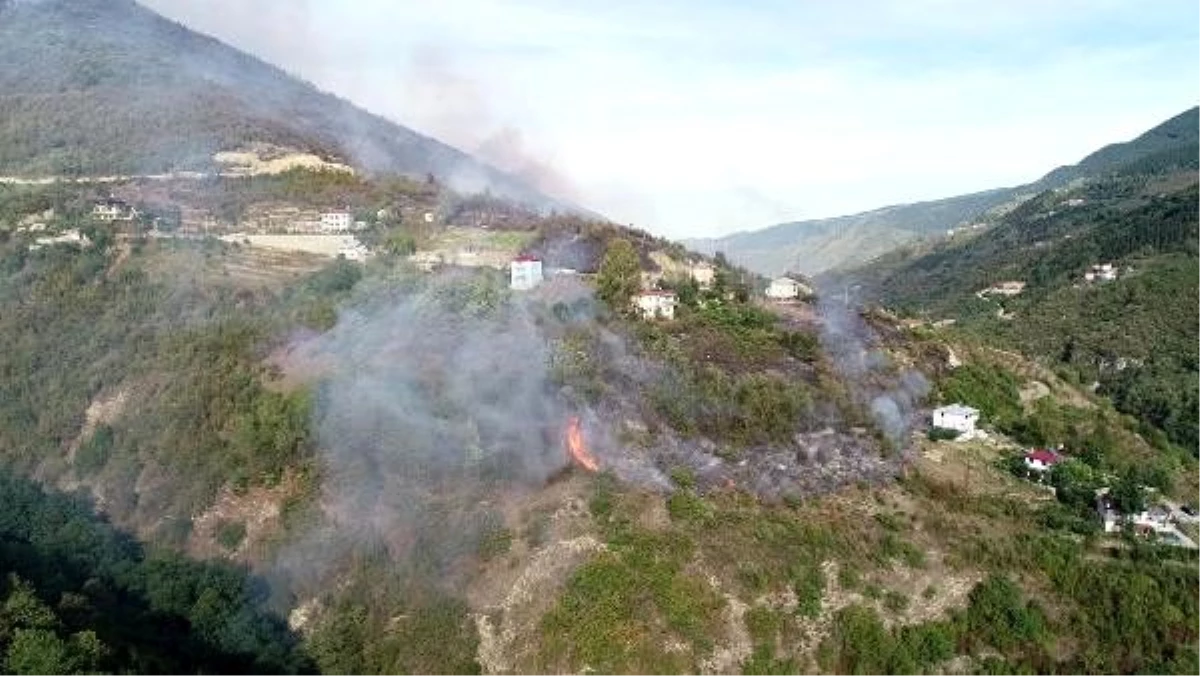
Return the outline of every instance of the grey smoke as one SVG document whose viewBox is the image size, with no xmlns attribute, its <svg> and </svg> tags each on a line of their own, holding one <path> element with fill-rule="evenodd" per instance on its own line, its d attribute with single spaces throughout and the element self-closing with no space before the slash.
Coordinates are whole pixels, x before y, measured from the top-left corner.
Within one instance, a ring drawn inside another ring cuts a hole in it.
<svg viewBox="0 0 1200 676">
<path fill-rule="evenodd" d="M 347 311 L 336 327 L 322 338 L 319 350 L 333 362 L 334 373 L 321 390 L 318 402 L 318 436 L 330 471 L 329 506 L 335 514 L 357 526 L 387 531 L 442 482 L 467 478 L 485 486 L 493 482 L 540 483 L 566 463 L 557 435 L 566 417 L 566 407 L 548 380 L 549 347 L 528 305 L 509 299 L 499 280 L 491 287 L 473 277 L 451 274 L 435 278 L 428 289 L 390 304 Z M 495 307 L 464 312 L 473 302 Z"/>
<path fill-rule="evenodd" d="M 869 411 L 875 424 L 897 449 L 907 448 L 910 433 L 919 414 L 922 401 L 930 389 L 927 379 L 916 369 L 895 369 L 886 354 L 878 345 L 879 339 L 861 315 L 861 307 L 851 291 L 855 287 L 845 281 L 838 288 L 821 288 L 818 309 L 821 319 L 821 341 L 837 369 L 846 379 L 857 402 Z"/>
<path fill-rule="evenodd" d="M 433 45 L 427 45 L 414 51 L 409 61 L 403 88 L 406 96 L 406 114 L 418 128 L 445 142 L 462 149 L 492 166 L 519 178 L 540 191 L 558 199 L 576 201 L 580 198 L 576 186 L 545 156 L 530 148 L 527 131 L 500 117 L 493 102 L 502 94 L 487 86 L 485 82 L 466 73 L 445 50 Z M 469 194 L 494 191 L 493 177 L 472 166 L 465 166 L 451 172 L 446 182 L 456 191 Z"/>
<path fill-rule="evenodd" d="M 403 289 L 363 293 L 371 299 L 349 306 L 331 331 L 294 346 L 298 363 L 318 364 L 322 376 L 314 407 L 323 478 L 321 505 L 325 524 L 278 556 L 277 567 L 298 589 L 319 590 L 351 551 L 381 550 L 400 566 L 415 566 L 433 582 L 454 583 L 454 571 L 488 531 L 505 524 L 503 504 L 524 493 L 538 491 L 569 464 L 562 439 L 568 417 L 578 414 L 590 450 L 621 479 L 645 486 L 666 483 L 645 458 L 627 454 L 613 433 L 613 412 L 590 407 L 581 395 L 555 381 L 552 364 L 561 337 L 573 332 L 595 337 L 594 349 L 605 351 L 604 361 L 627 374 L 639 373 L 622 340 L 595 324 L 597 306 L 589 287 L 571 276 L 553 278 L 531 293 L 509 293 L 505 274 L 452 271 L 402 282 Z"/>
</svg>

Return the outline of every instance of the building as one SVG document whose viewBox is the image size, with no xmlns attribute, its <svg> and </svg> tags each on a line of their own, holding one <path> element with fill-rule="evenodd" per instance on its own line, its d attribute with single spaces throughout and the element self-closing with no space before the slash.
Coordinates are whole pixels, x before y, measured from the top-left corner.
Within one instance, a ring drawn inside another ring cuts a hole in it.
<svg viewBox="0 0 1200 676">
<path fill-rule="evenodd" d="M 511 276 L 510 281 L 510 288 L 517 290 L 527 290 L 532 289 L 539 285 L 543 279 L 542 261 L 534 256 L 522 255 L 513 260 L 510 265 Z"/>
<path fill-rule="evenodd" d="M 1092 265 L 1088 272 L 1084 275 L 1086 281 L 1090 282 L 1095 281 L 1112 281 L 1117 279 L 1119 268 L 1116 267 L 1109 263 Z"/>
<path fill-rule="evenodd" d="M 57 244 L 75 244 L 85 248 L 91 246 L 91 242 L 86 235 L 81 234 L 78 229 L 70 229 L 57 236 L 49 237 L 40 237 L 35 240 L 35 243 L 29 246 L 30 251 Z"/>
<path fill-rule="evenodd" d="M 705 262 L 701 262 L 691 266 L 690 271 L 690 275 L 700 288 L 705 289 L 711 288 L 715 278 L 716 269 L 711 265 Z"/>
<path fill-rule="evenodd" d="M 357 261 L 363 261 L 370 257 L 371 253 L 366 246 L 353 237 L 348 237 L 343 240 L 338 252 L 338 256 L 343 257 L 348 260 Z"/>
<path fill-rule="evenodd" d="M 954 430 L 964 433 L 974 433 L 979 413 L 976 409 L 960 404 L 953 405 L 937 408 L 933 413 L 933 427 Z"/>
<path fill-rule="evenodd" d="M 657 290 L 644 290 L 635 295 L 634 302 L 644 319 L 654 319 L 661 318 L 673 320 L 675 307 L 677 303 L 677 297 L 674 292 Z"/>
<path fill-rule="evenodd" d="M 1021 294 L 1026 286 L 1026 282 L 1022 281 L 1005 281 L 993 285 L 976 293 L 976 295 L 981 298 L 992 295 L 999 295 L 1009 297 Z"/>
<path fill-rule="evenodd" d="M 1096 493 L 1096 507 L 1098 515 L 1102 522 L 1104 533 L 1110 533 L 1117 532 L 1126 527 L 1132 529 L 1136 534 L 1145 535 L 1151 534 L 1162 535 L 1169 533 L 1174 534 L 1175 528 L 1169 511 L 1159 506 L 1152 506 L 1137 513 L 1131 514 L 1124 514 L 1118 509 L 1109 495 L 1108 487 L 1099 489 Z"/>
<path fill-rule="evenodd" d="M 119 221 L 129 221 L 134 219 L 137 215 L 137 211 L 124 201 L 110 198 L 93 204 L 92 217 L 97 220 L 106 222 Z"/>
<path fill-rule="evenodd" d="M 1062 457 L 1053 451 L 1046 449 L 1034 449 L 1025 455 L 1024 460 L 1026 468 L 1033 471 L 1042 472 L 1048 471 L 1055 465 L 1062 461 Z"/>
<path fill-rule="evenodd" d="M 323 212 L 320 217 L 320 230 L 325 233 L 346 232 L 351 229 L 353 222 L 352 214 L 348 211 L 343 211 Z"/>
<path fill-rule="evenodd" d="M 431 272 L 445 263 L 444 259 L 439 253 L 428 251 L 418 251 L 408 257 L 408 261 L 412 263 L 419 269 L 425 272 Z"/>
<path fill-rule="evenodd" d="M 789 277 L 780 277 L 771 281 L 766 291 L 767 297 L 776 300 L 784 300 L 795 299 L 803 295 L 808 295 L 812 291 L 806 285 L 796 280 Z"/>
</svg>

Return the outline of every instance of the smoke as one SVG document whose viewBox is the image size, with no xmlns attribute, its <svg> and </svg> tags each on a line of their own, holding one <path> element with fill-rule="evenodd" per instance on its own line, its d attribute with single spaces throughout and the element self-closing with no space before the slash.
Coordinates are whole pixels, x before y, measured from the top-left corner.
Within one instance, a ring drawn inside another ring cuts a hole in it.
<svg viewBox="0 0 1200 676">
<path fill-rule="evenodd" d="M 868 410 L 875 424 L 896 448 L 903 449 L 907 447 L 913 424 L 920 411 L 920 405 L 930 388 L 928 381 L 918 370 L 895 368 L 885 352 L 879 348 L 877 337 L 862 317 L 859 304 L 853 293 L 857 287 L 843 279 L 840 288 L 823 288 L 819 294 L 818 310 L 821 317 L 821 342 L 838 370 L 846 379 L 857 402 Z"/>
<path fill-rule="evenodd" d="M 544 193 L 563 200 L 578 201 L 578 189 L 554 164 L 552 159 L 530 147 L 526 132 L 510 121 L 503 121 L 492 103 L 499 96 L 478 79 L 468 76 L 441 50 L 431 45 L 415 51 L 409 63 L 404 83 L 406 97 L 405 114 L 416 128 L 465 151 L 495 167 L 519 178 Z M 489 177 L 472 167 L 463 167 L 448 177 L 450 187 L 460 192 L 477 193 L 491 188 Z"/>
<path fill-rule="evenodd" d="M 330 473 L 328 504 L 337 521 L 381 532 L 406 531 L 411 524 L 404 523 L 415 507 L 427 503 L 442 486 L 466 482 L 483 489 L 502 484 L 540 484 L 566 463 L 557 435 L 567 413 L 548 380 L 549 346 L 539 331 L 530 305 L 508 301 L 498 283 L 451 273 L 434 279 L 428 289 L 392 304 L 349 310 L 331 332 L 324 336 L 318 349 L 333 363 L 334 374 L 322 387 L 318 401 L 318 436 Z"/>
<path fill-rule="evenodd" d="M 376 548 L 387 552 L 391 560 L 423 570 L 430 582 L 454 583 L 454 573 L 488 536 L 507 522 L 500 506 L 513 496 L 539 490 L 569 464 L 563 441 L 568 417 L 580 415 L 585 443 L 602 465 L 627 481 L 650 481 L 655 474 L 635 458 L 620 458 L 620 446 L 597 411 L 589 409 L 578 394 L 553 376 L 561 338 L 570 332 L 593 335 L 602 330 L 594 324 L 596 305 L 589 288 L 569 276 L 549 280 L 532 293 L 509 294 L 505 275 L 452 271 L 416 280 L 404 290 L 385 292 L 345 310 L 333 330 L 291 348 L 298 361 L 322 364 L 323 377 L 316 393 L 315 424 L 323 471 L 322 508 L 328 524 L 280 556 L 276 566 L 302 586 L 314 586 L 339 564 L 345 551 Z M 620 345 L 604 347 L 622 353 L 623 341 L 613 336 Z"/>
</svg>

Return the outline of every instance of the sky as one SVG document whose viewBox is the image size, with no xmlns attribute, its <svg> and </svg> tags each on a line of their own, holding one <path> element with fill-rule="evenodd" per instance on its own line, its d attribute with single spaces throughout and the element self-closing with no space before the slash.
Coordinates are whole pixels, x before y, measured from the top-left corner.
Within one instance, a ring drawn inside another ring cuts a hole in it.
<svg viewBox="0 0 1200 676">
<path fill-rule="evenodd" d="M 671 238 L 714 236 L 783 222 L 856 213 L 878 207 L 1030 182 L 1058 165 L 1073 163 L 1107 143 L 1127 140 L 1200 101 L 1200 10 L 1195 0 L 857 0 L 846 2 L 807 0 L 608 0 L 593 3 L 546 0 L 140 0 L 160 13 L 231 44 L 370 110 L 527 178 L 541 189 L 613 218 Z"/>
</svg>

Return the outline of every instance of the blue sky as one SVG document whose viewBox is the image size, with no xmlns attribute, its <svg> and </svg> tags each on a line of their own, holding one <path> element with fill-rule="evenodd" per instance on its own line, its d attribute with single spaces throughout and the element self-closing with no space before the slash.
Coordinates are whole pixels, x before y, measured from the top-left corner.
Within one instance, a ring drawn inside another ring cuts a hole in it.
<svg viewBox="0 0 1200 676">
<path fill-rule="evenodd" d="M 1060 164 L 1072 163 L 1106 143 L 1125 140 L 1200 101 L 1200 17 L 1195 0 L 1034 0 L 660 1 L 557 2 L 550 0 L 412 2 L 396 0 L 144 0 L 146 5 L 201 32 L 209 33 L 380 114 L 521 173 L 545 189 L 617 219 L 674 238 L 712 235 L 1027 182 Z"/>
</svg>

